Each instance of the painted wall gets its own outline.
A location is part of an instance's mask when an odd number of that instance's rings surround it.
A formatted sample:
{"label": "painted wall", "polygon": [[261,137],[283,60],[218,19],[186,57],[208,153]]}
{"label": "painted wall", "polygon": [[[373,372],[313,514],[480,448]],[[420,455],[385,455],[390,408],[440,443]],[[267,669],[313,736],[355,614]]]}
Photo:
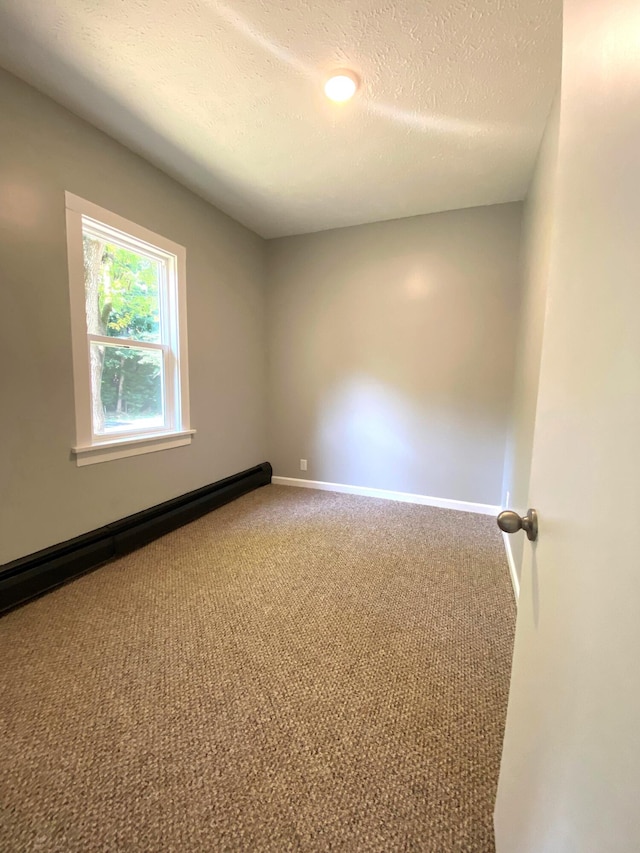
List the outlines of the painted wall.
{"label": "painted wall", "polygon": [[[268,243],[269,437],[270,456],[276,475],[395,490],[451,499],[492,504],[500,503],[504,454],[511,390],[519,293],[521,204],[515,203],[436,214],[274,240]],[[308,459],[308,472],[300,473],[299,458]]]}
{"label": "painted wall", "polygon": [[[1,457],[0,563],[64,540],[263,461],[267,457],[265,421],[264,242],[128,150],[12,76],[0,71],[0,282],[3,323],[0,345]],[[66,189],[186,246],[187,256],[191,422],[197,433],[191,446],[79,468],[70,452],[75,435],[64,199]]]}
{"label": "painted wall", "polygon": [[[555,207],[554,198],[559,132],[560,102],[558,97],[554,103],[547,124],[537,161],[532,184],[525,203],[523,222],[522,284],[522,299],[517,341],[517,350],[512,409],[505,457],[502,505],[511,507],[524,514],[528,509],[530,475],[546,298]],[[511,549],[519,580],[521,575],[525,534],[509,536],[508,543]]]}

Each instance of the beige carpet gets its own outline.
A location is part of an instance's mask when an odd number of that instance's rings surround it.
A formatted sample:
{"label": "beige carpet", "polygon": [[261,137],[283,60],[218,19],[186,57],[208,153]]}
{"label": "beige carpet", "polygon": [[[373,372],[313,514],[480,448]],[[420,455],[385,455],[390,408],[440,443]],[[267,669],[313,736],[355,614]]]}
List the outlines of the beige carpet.
{"label": "beige carpet", "polygon": [[105,851],[425,851],[493,851],[492,814],[505,716],[515,613],[502,543],[493,518],[338,494],[269,485],[0,619],[0,851]]}

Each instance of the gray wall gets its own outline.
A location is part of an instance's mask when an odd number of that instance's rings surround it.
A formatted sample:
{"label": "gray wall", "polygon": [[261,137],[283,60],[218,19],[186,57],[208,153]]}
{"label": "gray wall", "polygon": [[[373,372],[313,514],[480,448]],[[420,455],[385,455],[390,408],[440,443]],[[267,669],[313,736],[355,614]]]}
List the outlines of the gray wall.
{"label": "gray wall", "polygon": [[[550,113],[537,161],[533,181],[526,201],[523,222],[522,287],[522,305],[519,325],[513,401],[505,459],[502,503],[525,513],[527,509],[540,365],[551,243],[553,230],[554,196],[559,130],[559,98],[557,98]],[[518,577],[521,575],[524,541],[524,535],[510,536],[510,543]]]}
{"label": "gray wall", "polygon": [[[275,240],[268,243],[269,331],[269,454],[277,475],[403,491],[444,498],[493,504],[500,503],[519,296],[519,249],[521,205],[516,203],[436,214]],[[308,473],[299,472],[299,458],[308,458]]]}
{"label": "gray wall", "polygon": [[[0,399],[2,407],[0,542],[0,563],[58,542],[263,461],[267,457],[265,423],[264,242],[128,150],[12,76],[0,71],[0,282],[3,324],[0,340]],[[187,251],[191,424],[198,431],[191,446],[79,468],[70,453],[75,437],[64,196],[66,189],[184,245]]]}

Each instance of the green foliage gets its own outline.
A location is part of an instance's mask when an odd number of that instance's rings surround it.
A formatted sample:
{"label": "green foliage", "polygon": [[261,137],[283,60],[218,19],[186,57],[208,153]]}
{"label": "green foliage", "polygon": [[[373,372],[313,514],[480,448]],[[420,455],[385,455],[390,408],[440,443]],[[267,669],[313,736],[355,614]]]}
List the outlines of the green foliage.
{"label": "green foliage", "polygon": [[[112,244],[106,244],[102,259],[102,272],[99,290],[99,309],[106,336],[124,338],[134,341],[159,341],[159,328],[160,314],[158,281],[160,268],[157,262],[138,254]],[[101,387],[101,397],[107,423],[124,422],[134,419],[155,417],[162,414],[161,355],[155,351],[105,346],[103,350],[103,363]]]}
{"label": "green foliage", "polygon": [[144,256],[111,244],[106,244],[102,264],[103,274],[99,294],[99,308],[108,336],[131,338],[142,341],[158,341],[159,323],[158,263]]}
{"label": "green foliage", "polygon": [[148,418],[162,415],[162,395],[160,357],[156,354],[143,353],[139,350],[109,347],[105,347],[101,388],[101,396],[107,420],[120,422],[138,418]]}

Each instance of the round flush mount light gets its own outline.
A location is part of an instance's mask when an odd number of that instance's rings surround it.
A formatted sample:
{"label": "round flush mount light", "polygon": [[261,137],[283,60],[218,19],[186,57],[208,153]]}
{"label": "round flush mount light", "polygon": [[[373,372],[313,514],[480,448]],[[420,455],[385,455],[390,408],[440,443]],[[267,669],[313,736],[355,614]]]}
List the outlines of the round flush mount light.
{"label": "round flush mount light", "polygon": [[340,69],[333,72],[326,82],[324,88],[326,96],[331,100],[339,103],[344,102],[352,98],[359,86],[359,77],[353,72],[346,69]]}

